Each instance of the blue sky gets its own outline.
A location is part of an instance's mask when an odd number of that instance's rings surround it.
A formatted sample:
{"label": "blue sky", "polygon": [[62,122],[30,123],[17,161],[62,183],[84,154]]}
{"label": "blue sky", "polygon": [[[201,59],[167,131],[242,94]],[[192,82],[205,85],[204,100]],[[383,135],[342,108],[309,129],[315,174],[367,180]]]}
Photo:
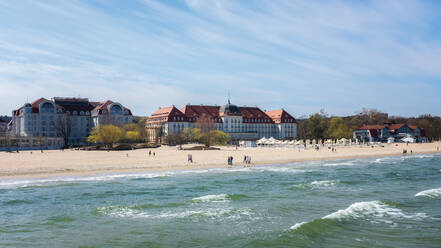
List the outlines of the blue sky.
{"label": "blue sky", "polygon": [[229,90],[233,103],[270,109],[284,108],[297,117],[317,112],[322,109],[333,115],[350,115],[363,108],[376,108],[394,115],[413,116],[425,113],[441,116],[441,14],[441,1],[297,1],[293,0],[281,1],[214,1],[206,0],[164,1],[142,0],[137,1],[109,0],[81,1],[12,1],[0,1],[0,114],[7,114],[24,103],[41,97],[66,96],[87,97],[93,100],[111,99],[126,105],[137,115],[149,115],[160,106],[194,104],[224,104]]}

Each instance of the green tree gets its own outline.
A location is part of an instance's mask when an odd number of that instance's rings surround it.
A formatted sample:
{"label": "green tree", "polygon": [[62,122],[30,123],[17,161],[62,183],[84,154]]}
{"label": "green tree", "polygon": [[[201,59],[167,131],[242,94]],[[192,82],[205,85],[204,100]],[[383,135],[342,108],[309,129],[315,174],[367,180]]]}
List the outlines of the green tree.
{"label": "green tree", "polygon": [[307,138],[314,139],[321,139],[325,137],[325,133],[327,128],[327,125],[325,117],[317,113],[312,115],[311,115],[308,120],[306,120],[305,126],[306,134]]}
{"label": "green tree", "polygon": [[112,125],[106,125],[101,128],[100,133],[102,140],[102,141],[106,146],[110,147],[115,143],[119,141],[123,136],[123,132],[122,129],[116,126]]}
{"label": "green tree", "polygon": [[346,138],[350,138],[351,136],[351,132],[347,125],[345,124],[343,119],[339,117],[334,117],[330,119],[329,123],[328,132],[328,136],[334,139]]}
{"label": "green tree", "polygon": [[140,139],[140,135],[138,131],[127,131],[124,136],[126,140],[129,140],[131,142],[135,142],[139,140]]}
{"label": "green tree", "polygon": [[201,132],[196,138],[198,141],[208,147],[212,145],[226,145],[230,140],[230,136],[225,133],[219,130],[210,130],[206,132]]}
{"label": "green tree", "polygon": [[87,141],[91,143],[102,143],[103,141],[100,133],[100,129],[96,127],[94,127],[91,131],[90,135],[88,136]]}
{"label": "green tree", "polygon": [[106,125],[100,128],[95,128],[91,131],[91,135],[88,137],[88,141],[94,143],[104,143],[108,148],[112,147],[113,144],[119,141],[123,138],[123,134],[124,134],[122,129],[116,126],[112,125]]}

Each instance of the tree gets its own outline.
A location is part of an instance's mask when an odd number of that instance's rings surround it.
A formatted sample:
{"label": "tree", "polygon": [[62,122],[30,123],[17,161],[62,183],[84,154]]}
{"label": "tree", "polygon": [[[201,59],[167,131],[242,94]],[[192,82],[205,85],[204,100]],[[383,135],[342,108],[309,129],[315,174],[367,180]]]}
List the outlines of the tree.
{"label": "tree", "polygon": [[351,136],[351,132],[346,124],[345,124],[343,119],[339,117],[334,117],[330,119],[329,124],[328,131],[327,129],[328,136],[334,139],[345,138],[350,138]]}
{"label": "tree", "polygon": [[307,119],[305,125],[306,133],[306,137],[312,139],[312,138],[317,139],[321,139],[325,137],[325,133],[327,128],[327,124],[326,121],[323,116],[317,113],[315,114],[310,116],[308,120]]}
{"label": "tree", "polygon": [[101,128],[100,133],[102,141],[106,146],[110,147],[115,143],[119,141],[123,136],[123,131],[119,127],[112,125],[106,125]]}
{"label": "tree", "polygon": [[135,141],[139,140],[140,136],[138,131],[127,131],[124,136],[125,138],[126,139],[132,142],[137,142]]}
{"label": "tree", "polygon": [[91,131],[90,135],[88,136],[87,141],[91,143],[102,143],[103,141],[100,133],[100,129],[98,127],[94,127]]}
{"label": "tree", "polygon": [[71,116],[67,115],[58,115],[55,125],[56,126],[54,126],[57,133],[57,136],[63,138],[64,142],[64,146],[68,146],[70,142],[69,141],[70,135],[71,137],[72,127],[73,125]]}
{"label": "tree", "polygon": [[198,138],[199,142],[203,144],[207,147],[209,147],[210,146],[213,139],[212,137],[215,133],[210,131],[216,130],[216,120],[212,117],[208,115],[201,115],[201,116],[197,118],[196,125],[196,127],[200,130],[200,134]]}
{"label": "tree", "polygon": [[104,127],[98,128],[95,127],[92,131],[90,136],[88,137],[88,141],[94,143],[104,143],[108,148],[112,147],[113,144],[119,141],[123,138],[123,130],[120,128],[116,126],[112,125],[105,125]]}
{"label": "tree", "polygon": [[184,129],[182,133],[183,137],[186,142],[198,142],[197,136],[198,137],[200,135],[201,131],[199,128],[186,128],[188,129]]}

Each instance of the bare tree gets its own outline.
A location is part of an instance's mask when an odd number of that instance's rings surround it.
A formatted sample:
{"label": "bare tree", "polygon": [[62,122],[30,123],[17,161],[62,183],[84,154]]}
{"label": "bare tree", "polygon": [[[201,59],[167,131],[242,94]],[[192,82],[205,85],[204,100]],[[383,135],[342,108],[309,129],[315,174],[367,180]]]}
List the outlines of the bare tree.
{"label": "bare tree", "polygon": [[216,119],[208,115],[202,114],[204,115],[199,116],[196,121],[196,127],[200,129],[201,137],[201,141],[205,146],[209,147],[212,139],[213,130],[216,130]]}
{"label": "bare tree", "polygon": [[59,115],[56,122],[55,127],[57,134],[57,136],[63,138],[64,142],[64,146],[67,146],[69,143],[69,139],[71,135],[73,123],[72,122],[72,117],[71,117],[67,115]]}

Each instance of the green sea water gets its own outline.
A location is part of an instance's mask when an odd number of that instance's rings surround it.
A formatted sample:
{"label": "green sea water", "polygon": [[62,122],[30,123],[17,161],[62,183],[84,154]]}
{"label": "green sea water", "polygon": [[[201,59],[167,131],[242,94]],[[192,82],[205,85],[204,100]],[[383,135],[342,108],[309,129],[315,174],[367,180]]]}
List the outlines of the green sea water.
{"label": "green sea water", "polygon": [[57,178],[0,181],[0,247],[413,247],[441,247],[441,154],[313,162],[245,168],[239,166],[232,168],[177,172],[97,175],[93,177]]}

